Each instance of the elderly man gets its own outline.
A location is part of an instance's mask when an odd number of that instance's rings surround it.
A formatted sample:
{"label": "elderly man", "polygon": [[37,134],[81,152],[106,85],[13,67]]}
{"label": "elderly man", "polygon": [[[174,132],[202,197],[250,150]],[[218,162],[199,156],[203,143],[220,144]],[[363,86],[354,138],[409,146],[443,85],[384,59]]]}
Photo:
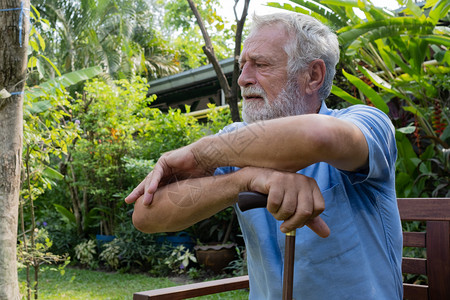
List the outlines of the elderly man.
{"label": "elderly man", "polygon": [[251,299],[281,299],[284,233],[296,229],[297,234],[295,260],[294,299],[402,299],[401,258],[402,244],[401,227],[396,201],[394,178],[396,151],[393,127],[386,115],[374,108],[358,105],[342,110],[329,110],[324,102],[330,91],[339,55],[337,38],[328,28],[313,18],[300,14],[275,14],[267,16],[254,18],[251,32],[245,43],[240,59],[241,73],[238,84],[242,87],[244,123],[231,124],[220,135],[205,137],[190,145],[163,155],[147,178],[125,199],[128,204],[136,201],[133,220],[136,227],[145,232],[161,232],[181,230],[235,203],[239,192],[254,191],[268,194],[267,209],[256,209],[243,212],[236,208],[247,249]]}

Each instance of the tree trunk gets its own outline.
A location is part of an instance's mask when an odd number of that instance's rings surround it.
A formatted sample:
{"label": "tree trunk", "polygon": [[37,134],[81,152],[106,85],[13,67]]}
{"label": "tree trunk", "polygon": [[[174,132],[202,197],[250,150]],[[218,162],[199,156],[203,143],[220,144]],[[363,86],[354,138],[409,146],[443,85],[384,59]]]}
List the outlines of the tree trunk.
{"label": "tree trunk", "polygon": [[205,42],[205,46],[202,48],[210,63],[212,64],[218,78],[220,86],[224,92],[227,104],[229,104],[233,122],[239,122],[240,118],[238,106],[239,88],[237,82],[239,74],[239,66],[238,61],[241,49],[242,33],[248,10],[250,0],[244,0],[244,7],[241,18],[238,19],[236,11],[236,6],[239,0],[235,0],[235,5],[234,7],[237,24],[235,39],[234,62],[234,68],[231,88],[216,56],[215,55],[211,40],[195,3],[191,0],[187,0],[191,9],[195,16]]}
{"label": "tree trunk", "polygon": [[235,38],[234,61],[234,67],[232,77],[231,96],[230,100],[230,104],[232,119],[235,122],[240,121],[239,110],[238,105],[238,101],[240,93],[240,88],[238,84],[238,80],[240,73],[239,59],[241,52],[242,39],[242,35],[248,11],[250,0],[244,0],[244,7],[242,11],[241,17],[239,19],[236,11],[236,7],[239,1],[240,0],[235,0],[234,10],[234,14],[236,19],[237,24]]}
{"label": "tree trunk", "polygon": [[0,96],[0,271],[0,299],[19,299],[19,294],[16,259],[16,253],[19,197],[23,130],[23,92],[26,75],[29,18],[29,0],[0,0],[0,95],[5,95],[2,90],[8,91],[11,96]]}

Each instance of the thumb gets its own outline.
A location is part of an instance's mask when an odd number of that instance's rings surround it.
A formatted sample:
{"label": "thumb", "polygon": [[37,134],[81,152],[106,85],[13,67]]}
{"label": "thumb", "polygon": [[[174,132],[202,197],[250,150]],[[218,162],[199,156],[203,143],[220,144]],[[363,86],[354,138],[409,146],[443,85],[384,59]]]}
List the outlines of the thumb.
{"label": "thumb", "polygon": [[324,238],[328,237],[330,233],[330,230],[328,226],[323,219],[319,216],[316,217],[308,221],[305,225],[307,226],[314,232],[321,237]]}

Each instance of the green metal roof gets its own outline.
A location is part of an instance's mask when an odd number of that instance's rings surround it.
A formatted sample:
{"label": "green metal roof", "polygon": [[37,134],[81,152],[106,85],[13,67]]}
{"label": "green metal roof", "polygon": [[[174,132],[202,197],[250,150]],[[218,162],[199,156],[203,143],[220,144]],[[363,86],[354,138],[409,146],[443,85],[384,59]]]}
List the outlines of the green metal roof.
{"label": "green metal roof", "polygon": [[[157,98],[151,105],[151,107],[159,107],[166,110],[169,107],[177,107],[185,104],[189,104],[196,99],[217,94],[218,90],[220,90],[220,85],[212,65],[210,64],[204,66],[159,79],[149,82],[149,89],[147,95],[157,94]],[[219,62],[226,76],[230,81],[232,73],[234,61],[232,57]]]}

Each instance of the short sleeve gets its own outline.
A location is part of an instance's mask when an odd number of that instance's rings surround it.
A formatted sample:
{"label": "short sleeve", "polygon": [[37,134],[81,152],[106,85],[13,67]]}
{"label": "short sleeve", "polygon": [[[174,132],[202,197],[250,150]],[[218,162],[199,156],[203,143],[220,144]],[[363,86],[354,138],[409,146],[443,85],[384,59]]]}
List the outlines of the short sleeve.
{"label": "short sleeve", "polygon": [[369,166],[368,170],[357,172],[342,171],[349,178],[352,183],[360,183],[368,180],[372,180],[381,184],[384,182],[390,181],[395,174],[395,163],[397,156],[397,151],[395,139],[395,129],[388,116],[378,109],[364,105],[354,105],[347,109],[341,114],[335,117],[351,122],[357,126],[364,135],[368,145],[369,155]]}
{"label": "short sleeve", "polygon": [[245,122],[236,122],[226,126],[217,133],[217,135],[219,135],[231,132],[247,125]]}

